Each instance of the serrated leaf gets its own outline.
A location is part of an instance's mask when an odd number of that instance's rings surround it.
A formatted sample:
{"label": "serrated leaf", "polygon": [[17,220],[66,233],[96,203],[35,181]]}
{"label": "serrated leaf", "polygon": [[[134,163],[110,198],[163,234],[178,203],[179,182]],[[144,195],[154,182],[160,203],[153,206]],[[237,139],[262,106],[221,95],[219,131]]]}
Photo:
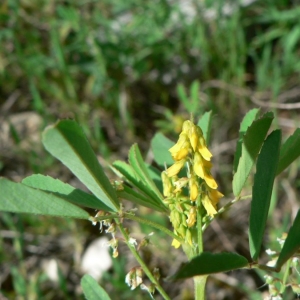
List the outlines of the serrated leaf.
{"label": "serrated leaf", "polygon": [[74,218],[87,219],[91,216],[84,210],[78,207],[55,195],[36,189],[30,187],[21,183],[16,183],[0,177],[0,211],[4,211],[20,213],[27,213],[45,215]]}
{"label": "serrated leaf", "polygon": [[47,128],[43,133],[43,143],[45,147],[52,155],[58,159],[72,171],[72,172],[96,197],[113,211],[118,211],[119,207],[119,203],[115,192],[98,161],[98,160],[89,143],[80,126],[75,121],[69,120],[63,120]]}
{"label": "serrated leaf", "polygon": [[81,285],[84,295],[87,300],[111,300],[111,299],[107,293],[97,282],[92,276],[86,274],[86,275],[83,276],[81,280]]}
{"label": "serrated leaf", "polygon": [[256,261],[260,252],[261,247],[269,210],[273,185],[276,173],[279,157],[281,138],[281,130],[275,130],[269,135],[264,143],[257,160],[256,173],[254,178],[254,182],[252,195],[249,230],[249,243],[251,256],[254,261]]}
{"label": "serrated leaf", "polygon": [[139,178],[145,185],[149,190],[150,191],[152,191],[155,196],[156,196],[158,201],[162,201],[163,197],[154,182],[150,176],[145,163],[143,159],[140,151],[137,144],[135,144],[130,148],[129,153],[129,162],[137,174]]}
{"label": "serrated leaf", "polygon": [[300,156],[300,130],[298,127],[293,134],[286,141],[282,147],[280,153],[279,163],[277,171],[277,175],[279,174],[285,169],[295,160]]}
{"label": "serrated leaf", "polygon": [[23,179],[22,183],[33,188],[39,189],[48,192],[50,192],[68,201],[80,206],[92,208],[105,211],[109,211],[111,209],[101,202],[94,196],[72,186],[68,184],[64,183],[58,179],[55,179],[49,176],[45,176],[40,174],[35,174],[30,176]]}
{"label": "serrated leaf", "polygon": [[298,210],[296,217],[292,226],[290,229],[279,256],[275,267],[276,269],[280,270],[283,264],[297,252],[300,248],[300,210]]}
{"label": "serrated leaf", "polygon": [[203,133],[203,135],[205,139],[207,144],[209,144],[211,128],[211,119],[212,111],[208,111],[210,112],[205,112],[199,120],[197,124],[201,129]]}
{"label": "serrated leaf", "polygon": [[151,142],[151,146],[153,153],[155,162],[163,169],[164,169],[165,165],[172,165],[174,162],[171,156],[169,151],[168,151],[175,143],[166,137],[161,133],[156,133],[154,137],[152,138]]}
{"label": "serrated leaf", "polygon": [[250,110],[244,117],[241,123],[239,133],[239,138],[237,142],[235,155],[234,156],[234,172],[236,172],[237,171],[238,163],[240,159],[242,152],[242,147],[243,137],[246,132],[248,128],[253,122],[257,117],[260,110],[261,109],[254,109]]}
{"label": "serrated leaf", "polygon": [[244,186],[257,157],[273,119],[273,113],[270,112],[265,114],[259,119],[253,122],[247,131],[243,138],[242,150],[242,154],[240,158],[238,166],[237,171],[234,175],[233,182],[233,192],[235,196],[239,196]]}
{"label": "serrated leaf", "polygon": [[207,275],[220,272],[225,272],[245,267],[249,264],[246,258],[240,255],[233,253],[217,253],[203,252],[198,256],[194,258],[189,262],[183,265],[173,276],[169,277],[170,280],[184,279],[190,277],[203,275]]}

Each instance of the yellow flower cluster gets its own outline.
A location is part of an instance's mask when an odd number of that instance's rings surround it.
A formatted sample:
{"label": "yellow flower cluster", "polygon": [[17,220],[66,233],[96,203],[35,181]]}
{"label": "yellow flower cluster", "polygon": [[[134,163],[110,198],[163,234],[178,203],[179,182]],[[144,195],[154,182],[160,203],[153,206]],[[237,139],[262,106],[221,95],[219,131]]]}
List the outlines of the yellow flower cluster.
{"label": "yellow flower cluster", "polygon": [[[217,213],[216,206],[220,199],[223,195],[217,190],[218,186],[210,171],[212,167],[211,159],[212,155],[208,149],[201,128],[188,120],[183,123],[182,131],[176,144],[172,147],[169,150],[175,162],[172,166],[162,173],[163,184],[164,188],[164,195],[168,200],[171,211],[170,219],[173,225],[175,233],[185,239],[189,230],[183,230],[182,226],[188,229],[196,223],[197,210],[196,201],[199,198],[208,215],[212,216]],[[189,191],[189,200],[193,201],[188,204],[182,193],[182,187],[188,187]],[[187,177],[179,178],[177,177],[184,165],[187,165]],[[182,211],[178,210],[176,203],[184,203]],[[179,247],[178,243],[173,241],[173,245]],[[191,243],[191,238],[188,238],[188,242]],[[181,222],[177,221],[181,218]],[[178,216],[178,211],[181,216]],[[168,181],[166,177],[170,178]],[[174,213],[174,206],[176,209]],[[177,217],[173,218],[175,214]],[[181,228],[180,232],[177,230]]]}

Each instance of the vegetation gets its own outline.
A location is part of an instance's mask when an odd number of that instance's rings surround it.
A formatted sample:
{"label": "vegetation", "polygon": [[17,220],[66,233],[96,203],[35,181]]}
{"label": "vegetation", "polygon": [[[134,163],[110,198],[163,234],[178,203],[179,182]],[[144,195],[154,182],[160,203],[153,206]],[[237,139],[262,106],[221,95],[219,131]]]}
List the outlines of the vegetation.
{"label": "vegetation", "polygon": [[[297,116],[299,89],[298,79],[300,67],[299,52],[300,30],[299,22],[300,8],[294,1],[256,1],[249,5],[224,4],[224,1],[190,1],[188,5],[177,1],[71,1],[25,1],[3,0],[0,5],[0,175],[17,182],[34,173],[46,174],[80,188],[79,183],[69,171],[55,160],[42,147],[41,134],[45,127],[59,119],[74,119],[80,124],[110,179],[117,178],[109,166],[115,160],[126,160],[128,149],[137,142],[147,162],[157,167],[160,163],[151,158],[150,141],[157,132],[163,133],[175,143],[181,130],[183,121],[193,115],[196,121],[208,111],[212,111],[211,134],[207,142],[214,157],[212,170],[219,185],[220,192],[226,196],[219,201],[222,207],[239,194],[237,185],[232,188],[232,165],[237,172],[237,162],[234,157],[240,124],[246,112],[255,107],[261,107],[262,112],[271,110],[274,115],[273,128],[282,128],[283,143],[298,126]],[[0,254],[1,270],[0,282],[2,297],[26,299],[84,299],[79,287],[82,274],[78,267],[82,252],[88,243],[99,236],[99,230],[85,221],[1,212]],[[280,181],[275,181],[264,243],[264,248],[278,249],[277,239],[290,229],[299,207],[298,161],[283,173]],[[246,257],[257,258],[253,244],[250,257],[246,232],[248,227],[249,202],[241,201],[224,214],[205,231],[203,244],[206,251],[236,252]],[[268,289],[263,269],[243,272],[244,282],[240,281],[242,271],[210,277],[207,284],[208,292],[222,299],[250,299],[251,294],[262,298]],[[133,294],[125,284],[125,277],[132,265],[127,252],[120,249],[119,258],[115,259],[112,270],[104,275],[101,283],[112,299],[131,299]],[[168,253],[170,244],[162,242],[162,237],[158,232],[152,243],[159,246],[142,251],[149,265],[159,265],[163,277],[170,275],[165,268],[175,260],[186,261],[175,249]],[[42,261],[50,257],[61,260],[58,282],[49,281],[42,267]],[[182,299],[192,297],[189,283],[174,285],[168,281],[164,287],[173,299],[180,294]],[[140,213],[173,230],[166,216],[162,221],[158,214],[143,208]],[[149,235],[149,229],[135,222],[131,229],[136,234]],[[284,299],[294,299],[291,285],[285,290]],[[136,290],[135,299],[143,299],[146,292]],[[286,275],[277,281],[284,282]],[[174,274],[179,264],[173,267]],[[84,284],[90,284],[87,277]],[[238,280],[228,280],[229,276]]]}

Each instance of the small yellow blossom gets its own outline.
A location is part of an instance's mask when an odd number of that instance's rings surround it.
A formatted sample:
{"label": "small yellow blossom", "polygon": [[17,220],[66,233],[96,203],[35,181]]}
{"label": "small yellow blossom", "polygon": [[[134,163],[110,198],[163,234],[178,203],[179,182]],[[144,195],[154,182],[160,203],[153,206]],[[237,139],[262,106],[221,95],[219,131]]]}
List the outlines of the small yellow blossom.
{"label": "small yellow blossom", "polygon": [[191,206],[189,213],[187,221],[186,219],[187,225],[188,227],[192,227],[195,224],[197,217],[196,207],[194,205],[192,208]]}
{"label": "small yellow blossom", "polygon": [[215,208],[211,202],[209,197],[207,196],[209,195],[205,195],[202,200],[202,203],[208,214],[208,215],[213,217],[217,212]]}
{"label": "small yellow blossom", "polygon": [[190,200],[195,201],[197,198],[199,193],[197,181],[194,176],[190,178],[189,181],[190,196]]}
{"label": "small yellow blossom", "polygon": [[172,244],[171,244],[174,248],[178,249],[179,248],[181,244],[177,239],[173,239]]}
{"label": "small yellow blossom", "polygon": [[181,159],[183,160],[177,161],[170,167],[166,170],[166,172],[168,176],[168,177],[172,177],[178,174],[184,165],[184,164],[186,160],[185,159]]}
{"label": "small yellow blossom", "polygon": [[215,189],[208,189],[208,194],[209,198],[214,206],[216,206],[216,204],[220,201],[218,200],[224,196],[222,193]]}
{"label": "small yellow blossom", "polygon": [[203,136],[202,135],[199,139],[198,149],[200,153],[203,157],[205,160],[210,161],[210,160],[212,156],[211,152],[208,149],[206,145],[205,140]]}
{"label": "small yellow blossom", "polygon": [[169,149],[169,151],[171,154],[174,160],[176,161],[180,160],[184,158],[188,155],[189,151],[190,145],[187,134],[183,132],[183,133],[180,134],[178,141],[174,146]]}

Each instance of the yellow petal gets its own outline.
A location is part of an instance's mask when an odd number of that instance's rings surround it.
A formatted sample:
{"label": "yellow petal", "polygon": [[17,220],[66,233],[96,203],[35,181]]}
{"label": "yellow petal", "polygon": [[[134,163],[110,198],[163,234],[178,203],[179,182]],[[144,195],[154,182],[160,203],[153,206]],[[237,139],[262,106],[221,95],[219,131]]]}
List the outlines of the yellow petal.
{"label": "yellow petal", "polygon": [[183,122],[182,131],[183,132],[187,134],[188,133],[190,129],[193,124],[190,120],[187,120]]}
{"label": "yellow petal", "polygon": [[210,160],[212,156],[211,152],[208,149],[206,145],[205,139],[202,137],[199,138],[199,143],[198,150],[205,160],[210,161]]}
{"label": "yellow petal", "polygon": [[170,167],[166,170],[166,172],[168,176],[169,177],[170,177],[174,176],[178,174],[182,168],[185,162],[185,159],[182,160],[178,161],[177,161]]}
{"label": "yellow petal", "polygon": [[178,240],[174,239],[173,238],[172,245],[173,247],[177,249],[179,248],[181,244]]}
{"label": "yellow petal", "polygon": [[194,156],[193,167],[194,171],[197,175],[198,176],[203,179],[204,179],[205,174],[204,173],[204,168],[201,156],[200,155],[197,151]]}
{"label": "yellow petal", "polygon": [[209,197],[211,201],[214,206],[220,201],[218,200],[224,196],[222,193],[215,189],[213,190],[214,189],[209,189],[208,194]]}
{"label": "yellow petal", "polygon": [[203,178],[208,186],[212,189],[217,189],[218,186],[215,180],[209,173],[205,172],[205,174],[204,178]]}
{"label": "yellow petal", "polygon": [[208,215],[211,216],[212,216],[217,213],[216,209],[215,208],[211,202],[208,196],[206,194],[205,196],[202,200],[202,203],[207,212]]}
{"label": "yellow petal", "polygon": [[190,196],[190,200],[195,201],[197,198],[199,193],[198,188],[198,186],[196,181],[193,177],[191,178],[190,178],[189,182]]}
{"label": "yellow petal", "polygon": [[193,149],[193,151],[197,151],[196,150],[198,143],[199,137],[197,133],[197,129],[196,131],[197,126],[193,124],[192,125],[189,132],[189,137],[191,145]]}
{"label": "yellow petal", "polygon": [[163,171],[161,174],[162,181],[163,185],[163,194],[165,197],[169,197],[172,193],[173,187],[171,181],[166,172],[167,171]]}

